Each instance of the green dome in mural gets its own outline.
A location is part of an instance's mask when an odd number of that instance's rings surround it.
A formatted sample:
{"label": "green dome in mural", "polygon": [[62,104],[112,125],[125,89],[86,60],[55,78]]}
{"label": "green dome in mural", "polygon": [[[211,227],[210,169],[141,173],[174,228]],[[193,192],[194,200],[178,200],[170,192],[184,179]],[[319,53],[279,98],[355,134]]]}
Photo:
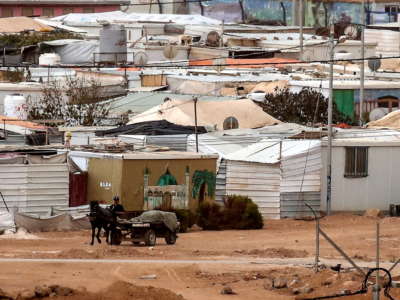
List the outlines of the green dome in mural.
{"label": "green dome in mural", "polygon": [[170,173],[168,169],[167,169],[165,173],[159,179],[157,183],[157,186],[175,185],[177,185],[177,181],[175,177],[171,174]]}

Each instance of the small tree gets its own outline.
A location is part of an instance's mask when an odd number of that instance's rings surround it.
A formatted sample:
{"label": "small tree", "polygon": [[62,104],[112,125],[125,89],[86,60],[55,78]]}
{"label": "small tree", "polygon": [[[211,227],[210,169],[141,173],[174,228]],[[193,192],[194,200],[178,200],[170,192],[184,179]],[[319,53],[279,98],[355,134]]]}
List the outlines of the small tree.
{"label": "small tree", "polygon": [[[315,123],[322,123],[326,124],[328,120],[328,99],[324,97],[321,93],[310,88],[304,88],[298,93],[293,93],[287,87],[282,89],[276,89],[274,93],[267,94],[264,102],[258,104],[262,107],[264,111],[276,118],[284,122],[290,122],[307,125]],[[337,110],[335,103],[333,105],[333,122],[336,123],[342,122],[347,123],[352,123],[351,119],[345,116]]]}
{"label": "small tree", "polygon": [[44,85],[41,91],[42,93],[39,99],[28,99],[28,120],[63,120],[67,126],[92,126],[99,125],[103,118],[107,116],[109,112],[109,105],[94,102],[100,100],[100,85],[93,80],[89,81],[77,78],[67,78],[65,85],[55,80],[51,81]]}

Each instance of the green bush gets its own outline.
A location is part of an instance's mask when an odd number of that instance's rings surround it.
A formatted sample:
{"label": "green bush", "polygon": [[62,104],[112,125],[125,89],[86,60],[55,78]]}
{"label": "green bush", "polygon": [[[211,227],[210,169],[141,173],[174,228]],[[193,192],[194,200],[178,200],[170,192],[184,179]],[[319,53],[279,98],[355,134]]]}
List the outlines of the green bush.
{"label": "green bush", "polygon": [[225,199],[224,204],[224,224],[227,228],[238,229],[259,229],[263,227],[263,219],[258,209],[258,207],[250,198],[246,196],[236,195],[230,195]]}
{"label": "green bush", "polygon": [[203,203],[199,205],[198,212],[198,217],[197,224],[201,227],[206,230],[238,229],[260,229],[264,226],[262,216],[259,211],[257,206],[248,196],[232,195],[226,198],[224,202],[224,206],[222,207],[214,203]]}
{"label": "green bush", "polygon": [[197,219],[197,224],[201,227],[206,230],[218,230],[222,229],[221,224],[221,222],[223,218],[223,214],[220,206],[214,203],[205,202],[200,204],[198,208]]}
{"label": "green bush", "polygon": [[180,222],[180,232],[185,232],[192,226],[196,223],[196,215],[192,212],[190,210],[182,209],[178,209],[172,211],[175,212],[175,213],[179,222]]}

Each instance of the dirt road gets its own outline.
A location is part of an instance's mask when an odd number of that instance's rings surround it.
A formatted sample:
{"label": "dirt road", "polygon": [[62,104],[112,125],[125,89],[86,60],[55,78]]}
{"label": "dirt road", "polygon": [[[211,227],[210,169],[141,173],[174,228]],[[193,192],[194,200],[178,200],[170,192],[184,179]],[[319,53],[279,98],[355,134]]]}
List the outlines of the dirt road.
{"label": "dirt road", "polygon": [[[15,293],[23,288],[30,287],[40,284],[61,284],[74,288],[85,287],[90,291],[96,292],[118,280],[142,286],[164,287],[188,299],[225,299],[229,297],[233,299],[294,299],[303,296],[324,295],[342,291],[345,283],[350,286],[350,290],[358,289],[362,280],[355,272],[346,272],[338,278],[334,271],[328,269],[315,275],[312,269],[306,265],[312,263],[315,247],[315,231],[314,223],[309,221],[283,220],[267,221],[264,229],[252,231],[224,231],[216,232],[198,231],[181,234],[176,245],[170,246],[160,239],[155,247],[135,247],[128,242],[118,246],[109,246],[104,243],[92,246],[88,245],[89,231],[70,232],[35,233],[22,239],[0,237],[0,288]],[[365,265],[371,264],[375,256],[375,219],[349,215],[340,215],[322,219],[321,225],[324,229],[351,257]],[[398,234],[400,218],[386,218],[381,220],[381,252],[382,260],[389,262],[396,260],[400,254],[400,238]],[[294,295],[293,288],[272,289],[268,287],[268,279],[282,276],[288,281],[298,280],[299,289],[310,283],[312,290],[305,294]],[[327,243],[321,240],[321,255],[326,265],[331,265],[342,257]],[[228,296],[220,294],[222,288],[228,285],[238,294]],[[156,275],[156,279],[150,280],[139,279],[142,275]],[[36,261],[3,260],[4,259],[32,258]],[[59,260],[42,262],[35,259],[57,259]],[[79,264],[64,259],[81,259]],[[333,283],[326,284],[327,279],[333,279]],[[400,273],[400,268],[395,271]]]}

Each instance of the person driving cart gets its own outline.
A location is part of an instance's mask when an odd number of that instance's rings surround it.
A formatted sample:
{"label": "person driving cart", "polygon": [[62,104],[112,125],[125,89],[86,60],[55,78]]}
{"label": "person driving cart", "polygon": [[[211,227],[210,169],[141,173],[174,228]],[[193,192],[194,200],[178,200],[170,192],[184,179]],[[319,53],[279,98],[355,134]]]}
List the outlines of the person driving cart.
{"label": "person driving cart", "polygon": [[119,198],[118,196],[114,196],[113,199],[113,203],[110,207],[110,210],[114,213],[112,214],[117,214],[125,211],[125,210],[122,204],[119,203]]}

